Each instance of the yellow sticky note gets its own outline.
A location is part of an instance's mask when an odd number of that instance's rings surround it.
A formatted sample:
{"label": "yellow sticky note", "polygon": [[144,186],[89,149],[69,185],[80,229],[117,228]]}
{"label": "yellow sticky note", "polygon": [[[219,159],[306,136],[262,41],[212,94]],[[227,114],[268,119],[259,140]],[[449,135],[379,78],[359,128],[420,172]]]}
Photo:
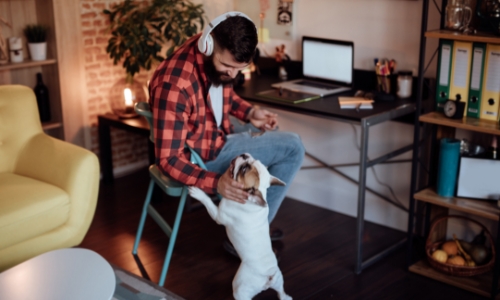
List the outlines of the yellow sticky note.
{"label": "yellow sticky note", "polygon": [[259,28],[258,31],[258,41],[262,43],[266,43],[269,42],[269,30],[266,28]]}

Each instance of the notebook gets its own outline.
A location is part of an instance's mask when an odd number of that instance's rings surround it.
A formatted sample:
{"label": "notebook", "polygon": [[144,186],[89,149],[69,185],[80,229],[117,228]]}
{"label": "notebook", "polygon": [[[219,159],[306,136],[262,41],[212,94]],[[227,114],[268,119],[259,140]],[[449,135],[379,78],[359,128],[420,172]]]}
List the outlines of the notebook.
{"label": "notebook", "polygon": [[275,88],[280,88],[292,91],[305,93],[313,95],[317,95],[321,97],[347,91],[352,89],[353,85],[354,43],[349,41],[344,41],[324,39],[304,36],[302,40],[302,50],[303,78],[295,80],[276,83],[271,86]]}

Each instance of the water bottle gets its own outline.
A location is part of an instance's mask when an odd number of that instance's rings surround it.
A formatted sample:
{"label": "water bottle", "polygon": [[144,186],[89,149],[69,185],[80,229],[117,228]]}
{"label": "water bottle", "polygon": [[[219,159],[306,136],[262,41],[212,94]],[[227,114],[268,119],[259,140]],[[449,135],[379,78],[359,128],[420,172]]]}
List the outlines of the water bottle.
{"label": "water bottle", "polygon": [[47,86],[44,85],[41,72],[36,74],[37,78],[37,84],[34,88],[34,92],[36,96],[41,122],[46,122],[50,121],[51,117],[50,108],[49,96],[49,92]]}

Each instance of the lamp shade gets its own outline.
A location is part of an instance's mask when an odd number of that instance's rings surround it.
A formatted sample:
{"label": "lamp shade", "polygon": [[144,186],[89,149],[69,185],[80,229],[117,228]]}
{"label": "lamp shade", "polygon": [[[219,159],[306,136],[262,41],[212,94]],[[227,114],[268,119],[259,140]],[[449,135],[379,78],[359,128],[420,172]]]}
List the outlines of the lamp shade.
{"label": "lamp shade", "polygon": [[123,118],[133,118],[138,116],[134,110],[134,105],[138,102],[147,102],[147,97],[145,89],[140,83],[134,80],[130,81],[131,80],[121,79],[113,85],[110,91],[109,101],[111,109],[118,117]]}

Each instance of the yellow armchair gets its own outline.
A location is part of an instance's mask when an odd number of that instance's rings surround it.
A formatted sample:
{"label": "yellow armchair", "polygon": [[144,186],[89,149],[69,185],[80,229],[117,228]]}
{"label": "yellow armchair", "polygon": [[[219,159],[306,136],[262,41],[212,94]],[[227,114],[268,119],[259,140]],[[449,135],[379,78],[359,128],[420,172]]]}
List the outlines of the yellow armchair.
{"label": "yellow armchair", "polygon": [[43,132],[39,117],[35,95],[30,88],[18,85],[0,85],[0,271],[4,270],[37,255],[55,249],[79,245],[87,232],[94,215],[97,201],[99,184],[99,163],[95,154],[85,149],[51,137]]}

